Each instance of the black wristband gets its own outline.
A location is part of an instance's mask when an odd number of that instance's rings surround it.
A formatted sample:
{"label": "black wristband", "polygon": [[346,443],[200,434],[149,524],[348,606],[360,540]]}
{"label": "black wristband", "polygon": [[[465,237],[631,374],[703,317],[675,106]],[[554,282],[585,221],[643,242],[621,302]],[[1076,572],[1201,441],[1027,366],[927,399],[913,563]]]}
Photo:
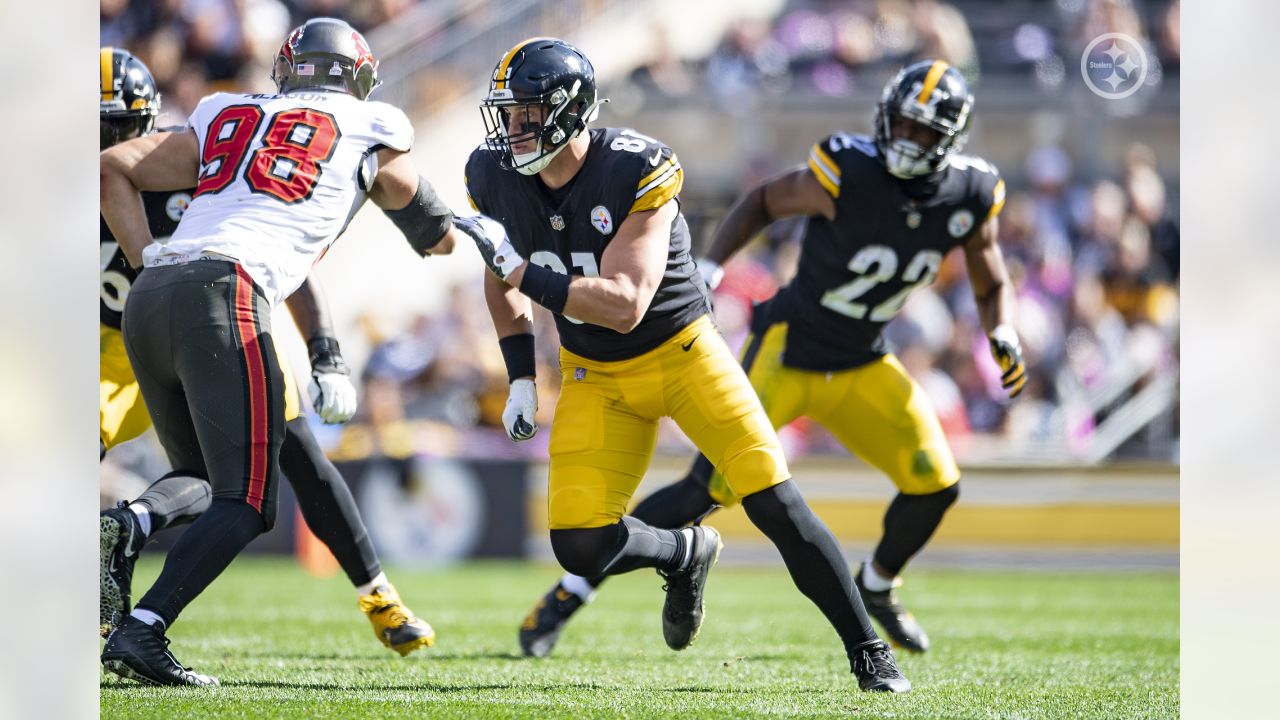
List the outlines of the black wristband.
{"label": "black wristband", "polygon": [[510,382],[523,377],[533,377],[536,373],[535,346],[533,334],[523,333],[500,338],[499,343]]}
{"label": "black wristband", "polygon": [[313,371],[324,373],[336,373],[349,376],[350,370],[341,354],[338,341],[330,335],[318,333],[308,341],[308,350],[309,360]]}
{"label": "black wristband", "polygon": [[563,314],[568,297],[571,276],[559,273],[539,265],[528,263],[525,268],[519,291],[549,310],[558,314]]}

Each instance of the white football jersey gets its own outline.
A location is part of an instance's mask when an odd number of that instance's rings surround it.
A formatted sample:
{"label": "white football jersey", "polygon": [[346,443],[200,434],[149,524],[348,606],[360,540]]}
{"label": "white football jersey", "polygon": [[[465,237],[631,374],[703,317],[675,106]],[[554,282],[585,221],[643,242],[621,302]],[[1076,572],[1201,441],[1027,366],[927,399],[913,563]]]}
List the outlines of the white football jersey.
{"label": "white football jersey", "polygon": [[195,194],[172,237],[144,249],[145,266],[172,264],[209,252],[236,259],[264,291],[273,308],[300,286],[319,257],[340,234],[367,197],[359,175],[368,155],[381,146],[407,152],[413,143],[413,128],[402,111],[386,103],[359,100],[344,93],[309,89],[281,95],[214,94],[203,99],[188,120],[188,127],[195,132],[200,151],[199,178]]}

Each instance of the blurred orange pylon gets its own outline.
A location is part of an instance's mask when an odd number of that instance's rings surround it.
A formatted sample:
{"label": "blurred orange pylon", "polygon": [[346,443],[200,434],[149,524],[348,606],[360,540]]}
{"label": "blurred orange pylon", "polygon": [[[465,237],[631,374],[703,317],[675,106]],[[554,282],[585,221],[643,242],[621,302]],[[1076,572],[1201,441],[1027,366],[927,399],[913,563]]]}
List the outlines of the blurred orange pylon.
{"label": "blurred orange pylon", "polygon": [[340,568],[336,559],[326,545],[315,536],[306,524],[299,510],[295,510],[295,555],[300,565],[310,574],[317,577],[330,577],[337,573]]}

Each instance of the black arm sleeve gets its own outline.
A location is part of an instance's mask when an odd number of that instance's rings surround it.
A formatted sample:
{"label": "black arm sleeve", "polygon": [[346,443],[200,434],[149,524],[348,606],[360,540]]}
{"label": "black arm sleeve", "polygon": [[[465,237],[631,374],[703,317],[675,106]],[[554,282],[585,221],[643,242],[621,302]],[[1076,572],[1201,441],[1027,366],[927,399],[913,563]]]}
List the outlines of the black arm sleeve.
{"label": "black arm sleeve", "polygon": [[384,212],[401,231],[412,248],[420,255],[424,255],[441,240],[452,224],[453,214],[425,179],[420,177],[417,189],[413,197],[405,207],[398,210],[384,210]]}

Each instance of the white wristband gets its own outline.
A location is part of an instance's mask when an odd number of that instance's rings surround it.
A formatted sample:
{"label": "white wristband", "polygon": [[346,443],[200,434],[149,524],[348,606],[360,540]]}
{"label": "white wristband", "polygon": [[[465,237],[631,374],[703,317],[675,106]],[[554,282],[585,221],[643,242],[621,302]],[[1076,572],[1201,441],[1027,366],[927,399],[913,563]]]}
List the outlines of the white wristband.
{"label": "white wristband", "polygon": [[993,340],[1003,342],[1014,347],[1020,347],[1019,339],[1016,332],[1010,324],[1002,323],[992,330],[988,336]]}

